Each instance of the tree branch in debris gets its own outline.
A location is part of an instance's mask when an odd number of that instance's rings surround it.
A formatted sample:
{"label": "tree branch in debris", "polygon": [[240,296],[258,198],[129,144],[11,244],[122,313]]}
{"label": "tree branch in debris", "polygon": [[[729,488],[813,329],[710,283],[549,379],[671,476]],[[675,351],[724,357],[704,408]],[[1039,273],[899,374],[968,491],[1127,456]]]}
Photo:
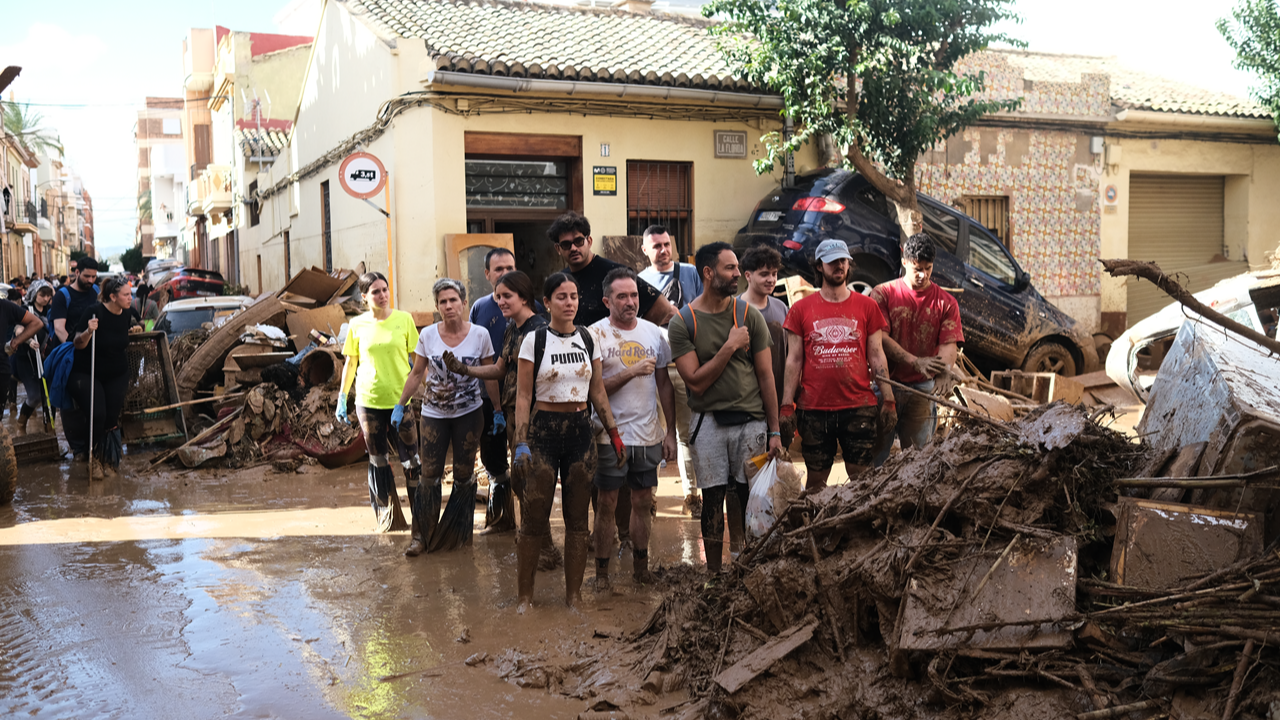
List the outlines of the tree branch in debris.
{"label": "tree branch in debris", "polygon": [[1100,260],[1106,272],[1114,277],[1131,276],[1147,279],[1188,309],[1204,318],[1260,345],[1275,354],[1280,354],[1280,341],[1274,340],[1219,313],[1198,300],[1180,284],[1167,275],[1154,263],[1123,259]]}

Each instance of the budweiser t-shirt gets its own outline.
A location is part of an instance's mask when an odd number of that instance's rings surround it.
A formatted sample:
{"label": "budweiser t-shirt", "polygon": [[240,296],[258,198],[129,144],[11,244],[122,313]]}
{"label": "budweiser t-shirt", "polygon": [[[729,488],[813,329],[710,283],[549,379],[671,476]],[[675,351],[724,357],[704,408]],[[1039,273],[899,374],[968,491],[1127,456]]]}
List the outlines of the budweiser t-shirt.
{"label": "budweiser t-shirt", "polygon": [[887,324],[877,304],[859,293],[852,293],[845,301],[837,303],[825,300],[820,293],[814,293],[795,303],[786,317],[784,328],[802,338],[804,351],[801,393],[797,401],[799,407],[809,410],[835,410],[877,404],[877,398],[871,390],[867,351],[868,338],[876,332],[886,328]]}
{"label": "budweiser t-shirt", "polygon": [[[904,279],[900,278],[875,287],[869,297],[878,304],[890,325],[886,334],[909,353],[918,357],[936,355],[939,346],[952,342],[962,345],[964,341],[961,319],[957,301],[952,295],[933,282],[922,292],[914,291]],[[891,364],[890,378],[899,382],[909,384],[919,383],[928,379],[907,364]]]}

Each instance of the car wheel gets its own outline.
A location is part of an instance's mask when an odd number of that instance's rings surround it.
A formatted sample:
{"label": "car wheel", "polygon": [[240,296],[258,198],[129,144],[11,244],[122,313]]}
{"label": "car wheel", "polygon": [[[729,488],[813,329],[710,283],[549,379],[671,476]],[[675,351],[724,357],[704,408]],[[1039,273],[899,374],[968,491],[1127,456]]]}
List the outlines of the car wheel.
{"label": "car wheel", "polygon": [[859,256],[854,259],[853,263],[854,267],[850,271],[848,283],[851,289],[863,295],[868,295],[875,286],[893,279],[883,262],[869,256]]}
{"label": "car wheel", "polygon": [[1071,350],[1059,342],[1053,341],[1042,341],[1029,352],[1022,366],[1023,370],[1027,372],[1050,372],[1069,377],[1076,375],[1076,360]]}

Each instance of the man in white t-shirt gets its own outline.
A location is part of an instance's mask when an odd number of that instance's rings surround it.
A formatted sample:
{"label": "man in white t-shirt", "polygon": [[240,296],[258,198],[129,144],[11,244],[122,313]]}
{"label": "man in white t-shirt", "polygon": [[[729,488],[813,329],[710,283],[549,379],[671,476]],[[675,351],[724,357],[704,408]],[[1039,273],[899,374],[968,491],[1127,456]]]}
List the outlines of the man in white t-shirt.
{"label": "man in white t-shirt", "polygon": [[675,422],[664,428],[652,398],[658,396],[665,418],[674,418],[674,391],[667,369],[671,359],[670,348],[659,326],[637,317],[640,305],[636,273],[625,266],[610,270],[603,282],[603,299],[610,316],[588,327],[601,354],[605,390],[627,454],[626,462],[619,467],[616,452],[601,429],[596,436],[598,460],[594,482],[598,491],[594,532],[594,542],[597,560],[595,585],[598,593],[610,590],[609,565],[616,522],[615,515],[620,489],[627,486],[631,491],[630,533],[633,561],[633,578],[641,584],[653,581],[648,566],[648,544],[652,520],[651,514],[660,461],[676,458]]}

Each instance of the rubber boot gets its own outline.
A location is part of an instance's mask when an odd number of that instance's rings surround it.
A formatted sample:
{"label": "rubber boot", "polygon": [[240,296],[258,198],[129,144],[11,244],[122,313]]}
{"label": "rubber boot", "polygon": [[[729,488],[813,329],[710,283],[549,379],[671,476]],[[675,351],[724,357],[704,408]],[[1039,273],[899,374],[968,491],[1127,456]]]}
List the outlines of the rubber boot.
{"label": "rubber boot", "polygon": [[522,613],[531,605],[534,588],[534,582],[538,566],[539,554],[545,536],[529,535],[519,532],[517,536],[516,546],[517,558],[517,586],[519,607],[517,611]]}
{"label": "rubber boot", "polygon": [[619,542],[618,557],[622,558],[623,554],[632,548],[629,529],[631,514],[631,489],[625,485],[619,490],[617,503],[615,509],[615,522]]}
{"label": "rubber boot", "polygon": [[91,479],[95,481],[101,481],[105,479],[105,475],[103,470],[103,466],[99,458],[95,456],[91,456],[89,457]]}
{"label": "rubber boot", "polygon": [[702,541],[706,557],[707,569],[708,573],[713,576],[717,575],[721,572],[723,551],[723,539],[712,540],[704,537]]}
{"label": "rubber boot", "polygon": [[491,480],[486,515],[486,526],[480,534],[485,535],[507,532],[516,529],[515,516],[514,495],[509,474],[505,473]]}
{"label": "rubber boot", "polygon": [[543,536],[540,551],[538,563],[538,569],[542,571],[548,571],[556,569],[562,566],[564,561],[562,555],[557,547],[556,547],[550,534]]}
{"label": "rubber boot", "polygon": [[735,485],[741,485],[731,481],[730,489],[726,496],[726,522],[730,540],[730,551],[731,557],[736,558],[743,550],[745,543],[745,504],[735,490]]}
{"label": "rubber boot", "polygon": [[571,608],[579,608],[581,601],[581,587],[589,554],[588,545],[590,534],[586,532],[566,532],[565,547],[565,561],[566,603]]}
{"label": "rubber boot", "polygon": [[422,532],[422,527],[420,523],[421,515],[421,507],[418,499],[421,472],[421,468],[406,468],[406,484],[411,514],[410,528],[411,538],[410,542],[403,554],[408,557],[415,557],[426,551],[426,540]]}
{"label": "rubber boot", "polygon": [[598,594],[609,594],[611,591],[611,583],[609,575],[609,558],[596,558],[596,569],[592,584],[594,591]]}
{"label": "rubber boot", "polygon": [[413,515],[418,524],[418,534],[411,539],[411,548],[415,541],[420,541],[421,547],[420,553],[426,550],[427,544],[434,533],[439,522],[442,500],[442,477],[420,479],[415,498],[417,502],[413,509]]}
{"label": "rubber boot", "polygon": [[17,419],[15,428],[17,436],[25,436],[27,433],[27,423],[35,412],[35,408],[24,403]]}
{"label": "rubber boot", "polygon": [[649,558],[647,550],[633,550],[633,580],[638,584],[644,585],[653,583],[656,579],[652,572],[648,568]]}

